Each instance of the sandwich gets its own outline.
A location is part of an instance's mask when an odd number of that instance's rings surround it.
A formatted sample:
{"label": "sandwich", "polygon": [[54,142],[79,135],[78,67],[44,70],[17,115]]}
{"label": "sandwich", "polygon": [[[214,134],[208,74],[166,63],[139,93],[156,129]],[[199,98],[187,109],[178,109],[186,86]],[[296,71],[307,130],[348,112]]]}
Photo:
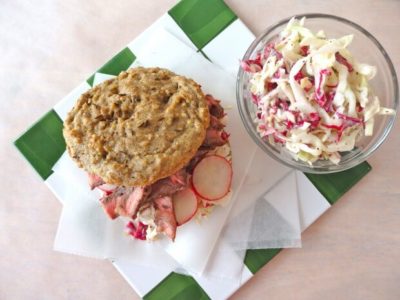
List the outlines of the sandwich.
{"label": "sandwich", "polygon": [[222,204],[229,198],[232,177],[231,154],[229,143],[229,134],[224,130],[226,119],[224,110],[219,100],[203,93],[200,85],[193,80],[161,68],[149,68],[137,67],[122,72],[117,76],[98,85],[81,95],[65,120],[63,131],[68,153],[78,166],[88,173],[89,188],[100,190],[99,202],[108,216],[112,219],[119,217],[127,218],[127,232],[136,239],[151,240],[167,235],[174,242],[177,228],[195,217],[199,218],[207,216],[215,205]]}

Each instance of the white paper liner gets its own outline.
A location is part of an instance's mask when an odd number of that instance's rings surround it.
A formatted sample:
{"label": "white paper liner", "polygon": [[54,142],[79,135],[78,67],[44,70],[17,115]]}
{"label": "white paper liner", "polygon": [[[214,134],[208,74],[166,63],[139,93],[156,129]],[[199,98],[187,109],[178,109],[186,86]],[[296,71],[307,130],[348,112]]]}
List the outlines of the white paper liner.
{"label": "white paper liner", "polygon": [[[238,198],[233,207],[205,273],[207,276],[211,277],[240,280],[244,265],[235,261],[243,262],[247,249],[288,248],[301,247],[301,232],[297,192],[297,184],[295,173],[287,168],[283,168],[276,162],[257,149],[250,167],[251,172],[247,174],[245,181],[238,194]],[[272,171],[273,177],[262,166],[269,166],[268,171]],[[281,179],[276,183],[276,177]],[[225,260],[230,261],[228,265]]]}
{"label": "white paper liner", "polygon": [[224,229],[222,237],[234,250],[253,249],[280,248],[297,247],[301,247],[301,234],[299,218],[295,174],[292,172],[274,186],[263,193],[254,201],[252,205],[234,217],[229,219],[227,224]]}

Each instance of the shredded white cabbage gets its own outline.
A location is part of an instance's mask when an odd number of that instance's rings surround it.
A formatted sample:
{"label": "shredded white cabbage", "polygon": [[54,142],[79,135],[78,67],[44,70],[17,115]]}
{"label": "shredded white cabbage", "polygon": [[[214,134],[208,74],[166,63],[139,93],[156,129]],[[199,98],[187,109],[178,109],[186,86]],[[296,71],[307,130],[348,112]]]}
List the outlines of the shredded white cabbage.
{"label": "shredded white cabbage", "polygon": [[250,90],[257,107],[257,120],[259,134],[268,141],[284,145],[294,157],[310,164],[320,159],[328,159],[337,165],[340,161],[340,152],[353,150],[359,137],[373,135],[375,115],[388,115],[396,113],[393,109],[381,107],[378,97],[373,94],[368,81],[378,73],[376,67],[357,62],[347,48],[353,40],[353,35],[346,35],[337,39],[328,39],[322,29],[315,34],[304,26],[305,18],[299,20],[292,18],[275,43],[266,45],[258,54],[256,58],[248,61],[252,75],[250,82]]}
{"label": "shredded white cabbage", "polygon": [[137,216],[137,220],[148,226],[146,230],[146,240],[154,240],[158,237],[157,227],[154,221],[155,217],[155,210],[153,206],[149,206],[149,207],[145,209],[138,212]]}

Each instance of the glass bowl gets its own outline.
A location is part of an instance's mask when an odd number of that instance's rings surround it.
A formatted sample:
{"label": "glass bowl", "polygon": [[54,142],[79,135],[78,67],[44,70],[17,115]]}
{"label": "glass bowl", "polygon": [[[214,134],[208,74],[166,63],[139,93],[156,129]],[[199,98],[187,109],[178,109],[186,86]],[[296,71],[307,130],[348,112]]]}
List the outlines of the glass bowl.
{"label": "glass bowl", "polygon": [[[236,90],[239,112],[245,127],[251,137],[260,148],[274,159],[290,167],[309,173],[330,173],[342,171],[353,167],[364,161],[374,153],[387,137],[395,121],[395,115],[390,116],[384,115],[375,117],[375,122],[373,136],[361,138],[352,151],[341,153],[341,161],[337,165],[328,160],[318,160],[311,165],[300,160],[296,161],[286,148],[278,145],[273,145],[261,138],[256,130],[256,107],[251,100],[251,94],[249,90],[249,82],[251,74],[245,72],[240,68],[238,73]],[[299,19],[306,16],[305,26],[315,32],[323,30],[328,38],[337,38],[349,34],[355,35],[353,41],[348,48],[357,60],[377,67],[377,75],[370,82],[374,93],[378,96],[383,107],[397,109],[399,95],[397,77],[392,63],[388,55],[380,43],[368,32],[358,25],[350,21],[336,16],[321,14],[307,14],[294,16]],[[244,55],[243,60],[255,58],[257,52],[270,42],[276,39],[291,18],[291,17],[277,23],[269,28],[252,43]]]}

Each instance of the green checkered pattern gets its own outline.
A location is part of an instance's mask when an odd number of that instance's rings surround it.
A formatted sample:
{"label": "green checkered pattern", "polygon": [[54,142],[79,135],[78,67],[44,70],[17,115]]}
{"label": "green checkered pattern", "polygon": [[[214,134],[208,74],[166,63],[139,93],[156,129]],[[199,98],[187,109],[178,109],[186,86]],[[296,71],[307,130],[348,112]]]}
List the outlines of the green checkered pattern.
{"label": "green checkered pattern", "polygon": [[[228,26],[237,18],[233,11],[221,0],[183,0],[171,9],[168,13],[182,30],[183,30],[199,51]],[[45,180],[52,174],[52,167],[65,151],[65,143],[62,133],[62,121],[55,111],[51,110],[15,141],[15,145],[41,177]],[[341,196],[371,170],[370,165],[366,162],[349,170],[340,173],[325,175],[305,174],[309,179],[331,204],[335,203]],[[143,299],[210,299],[197,282],[190,276],[179,274],[172,272],[151,291]],[[96,73],[115,75],[126,69],[135,61],[136,57],[129,48],[125,48],[85,81],[92,87]],[[244,263],[252,273],[256,272],[271,260],[282,249],[262,249],[258,250],[247,250]]]}
{"label": "green checkered pattern", "polygon": [[19,138],[15,141],[15,145],[41,177],[45,180],[53,173],[52,170],[53,165],[54,165],[64,152],[66,147],[62,132],[63,125],[62,121],[55,111],[51,110]]}

